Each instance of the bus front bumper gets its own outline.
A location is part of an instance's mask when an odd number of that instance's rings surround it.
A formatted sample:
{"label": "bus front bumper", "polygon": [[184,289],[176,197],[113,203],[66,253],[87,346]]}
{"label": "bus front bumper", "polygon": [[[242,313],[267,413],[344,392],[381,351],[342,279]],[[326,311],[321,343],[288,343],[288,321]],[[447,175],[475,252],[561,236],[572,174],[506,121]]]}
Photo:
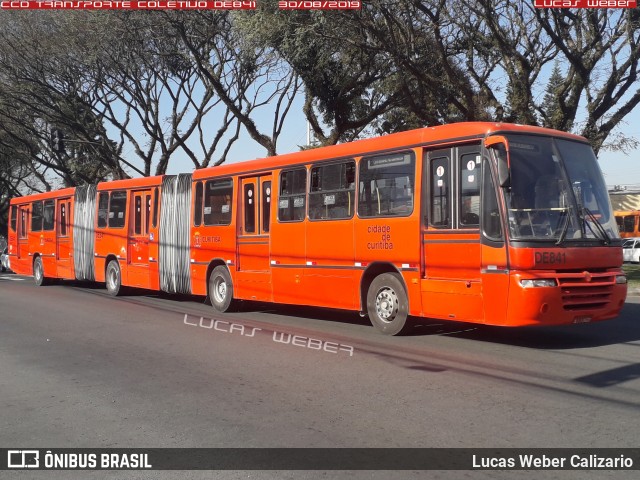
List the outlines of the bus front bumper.
{"label": "bus front bumper", "polygon": [[625,302],[627,291],[626,277],[620,269],[602,272],[575,272],[567,273],[538,271],[511,272],[507,313],[507,324],[513,326],[540,325],[552,325],[586,323],[615,318],[620,312]]}

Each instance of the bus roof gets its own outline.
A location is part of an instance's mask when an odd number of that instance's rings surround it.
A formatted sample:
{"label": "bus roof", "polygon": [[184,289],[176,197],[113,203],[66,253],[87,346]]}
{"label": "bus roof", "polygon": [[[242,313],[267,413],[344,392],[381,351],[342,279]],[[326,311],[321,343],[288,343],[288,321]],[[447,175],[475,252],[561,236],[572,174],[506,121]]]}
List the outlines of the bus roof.
{"label": "bus roof", "polygon": [[165,175],[157,175],[159,176],[145,177],[138,177],[129,179],[117,180],[106,182],[99,182],[97,190],[100,191],[119,189],[128,189],[142,187],[147,187],[160,186]]}
{"label": "bus roof", "polygon": [[56,190],[47,192],[39,193],[21,197],[16,197],[11,199],[10,204],[14,205],[36,201],[54,199],[62,197],[73,196],[75,192],[75,187],[70,187],[60,190]]}
{"label": "bus roof", "polygon": [[193,171],[193,179],[200,179],[215,176],[231,175],[236,174],[240,171],[257,172],[294,165],[302,164],[324,159],[334,159],[364,155],[387,150],[431,144],[458,142],[468,140],[480,139],[493,134],[502,133],[513,133],[530,134],[563,137],[574,141],[588,142],[585,138],[577,135],[540,127],[504,123],[484,122],[464,122],[431,127],[428,127],[335,145],[264,158],[228,164]]}

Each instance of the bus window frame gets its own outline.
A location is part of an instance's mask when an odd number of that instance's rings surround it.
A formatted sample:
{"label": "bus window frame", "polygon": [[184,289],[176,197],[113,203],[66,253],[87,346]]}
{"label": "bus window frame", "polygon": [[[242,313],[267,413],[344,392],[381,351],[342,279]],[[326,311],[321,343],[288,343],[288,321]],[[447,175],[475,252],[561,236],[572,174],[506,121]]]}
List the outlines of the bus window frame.
{"label": "bus window frame", "polygon": [[[127,207],[129,202],[129,196],[127,190],[123,189],[124,190],[114,190],[109,192],[109,203],[107,219],[107,228],[112,229],[120,229],[125,228],[126,224]],[[114,212],[113,218],[111,215],[113,204],[113,199],[115,193],[120,195],[125,194],[121,198],[117,198],[118,202],[123,202],[124,208],[122,211]],[[119,221],[114,226],[115,220],[121,220],[121,222]],[[115,216],[116,213],[120,214],[121,212],[122,215]]]}
{"label": "bus window frame", "polygon": [[[357,208],[356,202],[357,192],[356,188],[358,173],[358,163],[352,158],[347,158],[334,161],[324,162],[321,164],[311,164],[308,175],[307,202],[308,206],[307,211],[307,217],[311,222],[324,221],[347,220],[353,219],[355,213]],[[345,192],[349,195],[353,194],[353,198],[351,201],[351,212],[348,216],[332,217],[311,217],[312,206],[311,201],[311,196],[320,196],[335,193],[342,193]],[[320,189],[312,192],[313,184],[314,170],[337,166],[335,165],[343,165],[347,166],[344,171],[345,175],[345,182],[347,188],[324,190]],[[351,182],[352,188],[349,188],[349,179],[346,175],[349,164],[353,166],[353,182]]]}
{"label": "bus window frame", "polygon": [[[202,180],[203,186],[203,191],[202,206],[203,210],[201,226],[206,227],[228,226],[233,223],[234,207],[234,197],[236,188],[235,185],[235,181],[233,177],[215,177]],[[208,197],[207,192],[209,189],[209,183],[217,183],[228,182],[231,192],[224,195],[230,195],[229,204],[228,221],[225,223],[208,223],[207,217],[214,215],[211,213],[207,214],[204,209],[207,208],[207,203]]]}
{"label": "bus window frame", "polygon": [[[42,227],[42,231],[55,231],[55,199],[50,199],[48,200],[44,200],[43,203]],[[51,217],[47,221],[47,209]]]}
{"label": "bus window frame", "polygon": [[16,232],[17,230],[18,206],[16,205],[11,205],[10,208],[11,208],[10,217],[9,227],[11,231]]}
{"label": "bus window frame", "polygon": [[[370,155],[362,156],[357,163],[356,176],[356,186],[355,190],[356,202],[355,210],[359,219],[370,220],[385,218],[407,218],[412,216],[416,210],[416,185],[420,185],[420,178],[416,183],[417,169],[417,165],[416,156],[414,150],[401,149],[401,150]],[[411,198],[412,206],[411,210],[405,213],[395,215],[391,214],[379,215],[363,215],[360,211],[361,195],[363,191],[360,184],[364,184],[362,177],[362,168],[363,162],[367,162],[371,160],[376,159],[401,155],[406,155],[407,153],[410,157],[410,163],[413,163],[413,173],[412,194]],[[366,170],[371,170],[368,166]]]}
{"label": "bus window frame", "polygon": [[[278,223],[297,223],[302,222],[307,218],[308,202],[308,198],[309,170],[306,166],[299,166],[280,170],[278,177],[278,192],[277,215],[277,219]],[[299,219],[282,220],[280,216],[280,209],[281,211],[280,203],[282,198],[291,199],[295,197],[302,197],[304,198],[304,209],[302,217]],[[282,178],[284,174],[296,171],[304,171],[305,175],[304,188],[301,193],[289,194],[282,195],[282,184],[283,186]],[[301,207],[293,207],[293,209]]]}
{"label": "bus window frame", "polygon": [[193,226],[200,227],[203,223],[203,216],[204,194],[204,183],[201,181],[197,181],[195,187],[193,196],[194,200]]}
{"label": "bus window frame", "polygon": [[[43,201],[34,201],[31,205],[31,219],[30,232],[41,232],[43,224],[43,214],[44,208]],[[36,215],[36,205],[40,205],[40,211],[39,215]],[[33,222],[37,220],[35,219],[39,219],[39,225],[36,229]]]}

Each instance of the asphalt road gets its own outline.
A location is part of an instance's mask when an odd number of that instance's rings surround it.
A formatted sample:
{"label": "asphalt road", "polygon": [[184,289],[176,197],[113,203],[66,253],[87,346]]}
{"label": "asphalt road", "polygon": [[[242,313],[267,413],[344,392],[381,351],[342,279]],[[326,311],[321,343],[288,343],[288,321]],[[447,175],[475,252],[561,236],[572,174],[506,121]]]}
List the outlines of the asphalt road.
{"label": "asphalt road", "polygon": [[[107,447],[546,447],[640,447],[640,298],[630,297],[621,316],[613,321],[555,328],[513,330],[419,320],[408,337],[384,337],[356,314],[330,310],[245,304],[240,312],[217,316],[202,298],[159,296],[146,291],[111,299],[101,286],[57,285],[36,288],[30,278],[0,273],[0,447]],[[284,472],[210,472],[0,472],[0,478],[488,478],[637,478],[637,472]],[[298,335],[297,345],[275,342],[274,337]]]}

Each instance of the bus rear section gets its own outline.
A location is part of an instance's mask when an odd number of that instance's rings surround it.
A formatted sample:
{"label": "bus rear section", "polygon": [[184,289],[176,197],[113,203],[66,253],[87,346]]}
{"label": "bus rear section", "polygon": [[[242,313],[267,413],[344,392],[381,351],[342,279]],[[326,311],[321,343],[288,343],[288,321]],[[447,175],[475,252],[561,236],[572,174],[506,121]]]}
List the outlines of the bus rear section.
{"label": "bus rear section", "polygon": [[75,273],[73,258],[73,221],[75,188],[12,199],[9,214],[9,257],[12,270],[18,274],[33,275],[36,283],[40,285],[53,278],[74,279]]}

